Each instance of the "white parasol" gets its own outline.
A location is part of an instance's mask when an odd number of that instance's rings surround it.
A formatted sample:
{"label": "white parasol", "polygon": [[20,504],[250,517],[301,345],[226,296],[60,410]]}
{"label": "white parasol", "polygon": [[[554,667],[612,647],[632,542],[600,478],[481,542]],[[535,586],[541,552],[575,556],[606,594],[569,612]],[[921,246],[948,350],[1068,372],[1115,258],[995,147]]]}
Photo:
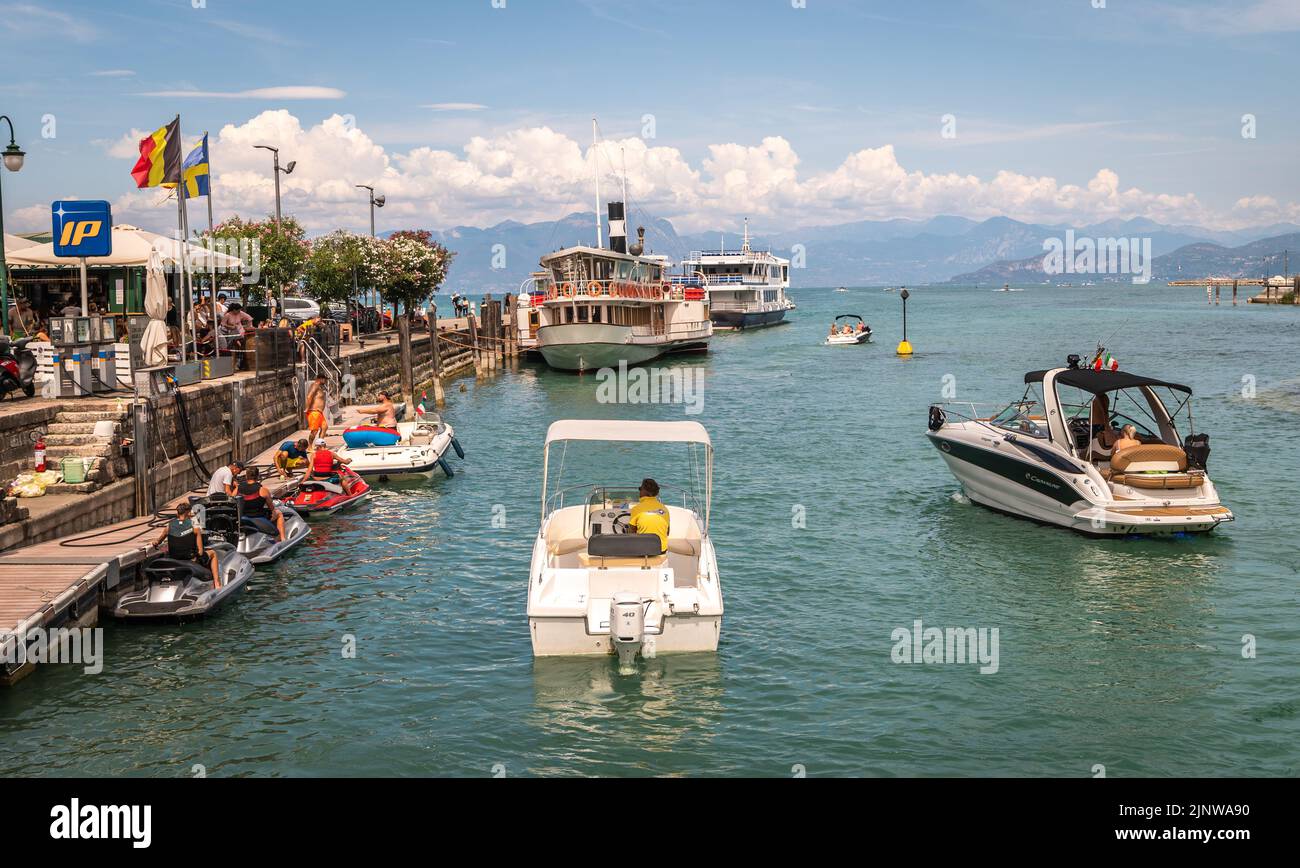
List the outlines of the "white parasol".
{"label": "white parasol", "polygon": [[167,345],[168,341],[166,322],[168,298],[162,255],[154,248],[149,255],[146,270],[146,289],[144,301],[144,311],[150,318],[141,340],[141,352],[145,367],[154,367],[166,365],[168,361]]}

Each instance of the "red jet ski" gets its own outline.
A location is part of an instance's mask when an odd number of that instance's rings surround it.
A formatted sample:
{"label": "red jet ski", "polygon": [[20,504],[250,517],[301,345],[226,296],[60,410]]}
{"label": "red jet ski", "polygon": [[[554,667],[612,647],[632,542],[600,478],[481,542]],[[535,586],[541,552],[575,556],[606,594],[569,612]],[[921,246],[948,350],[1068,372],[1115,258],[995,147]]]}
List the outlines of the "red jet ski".
{"label": "red jet ski", "polygon": [[295,495],[286,501],[296,511],[305,518],[328,516],[368,498],[371,488],[362,477],[344,465],[331,477],[306,480],[301,482]]}

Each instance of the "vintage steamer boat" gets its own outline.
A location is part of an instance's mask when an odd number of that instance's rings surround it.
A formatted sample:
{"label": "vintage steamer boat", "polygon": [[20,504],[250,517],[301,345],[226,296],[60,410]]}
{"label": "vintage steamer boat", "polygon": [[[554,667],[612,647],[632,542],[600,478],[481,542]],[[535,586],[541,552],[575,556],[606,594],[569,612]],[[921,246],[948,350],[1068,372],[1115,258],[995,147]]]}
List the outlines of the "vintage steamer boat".
{"label": "vintage steamer boat", "polygon": [[712,334],[707,294],[702,287],[674,285],[665,277],[666,260],[662,257],[644,255],[644,230],[639,233],[638,242],[628,249],[622,202],[609,203],[610,248],[577,246],[559,250],[540,259],[545,275],[533,283],[542,291],[528,294],[530,321],[536,313],[536,348],[550,366],[561,370],[582,371],[646,363],[668,353],[705,352]]}

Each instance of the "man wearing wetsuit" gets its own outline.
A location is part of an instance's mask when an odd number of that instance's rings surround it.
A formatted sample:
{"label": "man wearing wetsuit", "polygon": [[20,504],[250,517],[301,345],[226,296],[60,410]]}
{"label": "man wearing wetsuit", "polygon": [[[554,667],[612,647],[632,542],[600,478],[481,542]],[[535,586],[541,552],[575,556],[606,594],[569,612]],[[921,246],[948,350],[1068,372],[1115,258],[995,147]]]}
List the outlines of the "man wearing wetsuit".
{"label": "man wearing wetsuit", "polygon": [[284,542],[286,537],[283,514],[274,507],[271,493],[261,482],[259,468],[251,467],[245,471],[245,479],[236,484],[236,497],[242,502],[242,517],[248,519],[262,519],[273,522],[277,529],[280,542]]}
{"label": "man wearing wetsuit", "polygon": [[170,521],[153,545],[159,546],[166,542],[167,546],[167,557],[175,560],[209,565],[215,589],[221,587],[217,554],[214,550],[205,550],[201,531],[195,523],[191,513],[191,505],[187,502],[181,502],[176,509],[176,518]]}
{"label": "man wearing wetsuit", "polygon": [[632,508],[629,523],[639,534],[654,534],[659,537],[661,554],[667,552],[667,540],[670,530],[669,510],[658,498],[660,487],[652,478],[645,478],[639,489],[640,501]]}

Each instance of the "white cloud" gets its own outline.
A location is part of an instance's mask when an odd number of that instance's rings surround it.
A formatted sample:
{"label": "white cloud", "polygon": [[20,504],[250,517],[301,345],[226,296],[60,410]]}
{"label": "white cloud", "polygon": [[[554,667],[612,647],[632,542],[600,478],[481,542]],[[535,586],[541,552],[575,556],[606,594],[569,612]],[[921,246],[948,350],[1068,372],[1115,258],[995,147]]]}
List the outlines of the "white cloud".
{"label": "white cloud", "polygon": [[[457,151],[426,147],[391,152],[339,114],[307,128],[286,109],[264,111],[242,124],[229,124],[210,138],[217,215],[263,216],[274,211],[274,185],[269,157],[254,144],[280,147],[282,162],[297,161],[295,172],[281,178],[284,213],[295,214],[313,235],[340,227],[361,230],[369,227],[366,199],[354,184],[373,184],[389,203],[378,215],[379,228],[417,227],[443,229],[463,224],[485,226],[509,219],[527,222],[555,219],[592,206],[594,165],[598,166],[606,199],[620,187],[624,159],[634,221],[649,216],[669,218],[681,232],[735,226],[743,216],[767,218],[763,223],[784,229],[857,220],[956,214],[978,219],[1003,215],[1026,221],[1080,223],[1132,217],[1233,228],[1272,219],[1296,219],[1297,205],[1247,198],[1226,214],[1213,213],[1190,192],[1164,193],[1123,186],[1115,172],[1103,167],[1081,184],[1004,169],[990,177],[953,173],[928,173],[902,166],[892,144],[858,150],[829,171],[803,172],[798,154],[786,139],[773,135],[754,145],[713,144],[698,165],[691,165],[679,150],[632,137],[604,142],[596,152],[548,126],[527,127],[489,136],[473,136]],[[126,195],[115,207],[126,221],[165,229],[173,214],[153,192]],[[102,143],[112,154],[133,157],[142,131],[132,130],[117,141]]]}
{"label": "white cloud", "polygon": [[117,78],[132,77],[136,75],[135,70],[123,69],[110,69],[106,70],[101,70],[90,73],[91,77],[100,77]]}
{"label": "white cloud", "polygon": [[487,109],[486,105],[474,103],[452,102],[425,104],[419,107],[439,111],[477,111]]}
{"label": "white cloud", "polygon": [[69,40],[80,43],[89,43],[98,38],[98,31],[81,16],[75,16],[29,3],[2,3],[0,7],[0,30],[25,39]]}
{"label": "white cloud", "polygon": [[345,92],[336,88],[312,86],[278,86],[236,91],[220,91],[174,90],[147,92],[138,95],[152,97],[224,99],[306,100],[341,99],[347,96]]}
{"label": "white cloud", "polygon": [[1214,1],[1211,5],[1161,5],[1151,10],[1171,17],[1187,30],[1213,33],[1226,36],[1250,34],[1283,33],[1300,31],[1300,4],[1293,0],[1250,0],[1231,2]]}

